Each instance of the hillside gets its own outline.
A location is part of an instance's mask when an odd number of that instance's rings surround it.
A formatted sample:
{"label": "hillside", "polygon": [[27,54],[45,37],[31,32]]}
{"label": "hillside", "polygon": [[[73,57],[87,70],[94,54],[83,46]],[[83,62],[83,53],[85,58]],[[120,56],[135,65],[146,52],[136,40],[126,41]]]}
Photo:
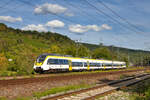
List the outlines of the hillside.
{"label": "hillside", "polygon": [[138,50],[125,48],[113,46],[106,46],[102,44],[98,45],[85,43],[82,43],[82,44],[91,50],[93,50],[97,48],[104,47],[108,48],[112,53],[113,51],[114,56],[116,56],[118,61],[119,60],[123,57],[121,56],[126,56],[130,63],[132,63],[134,65],[142,65],[140,64],[145,65],[150,64],[150,62],[148,62],[150,58],[149,59],[150,55],[150,51],[148,51]]}
{"label": "hillside", "polygon": [[[43,53],[55,53],[65,55],[71,55],[75,57],[90,57],[94,58],[115,60],[130,61],[130,63],[139,64],[135,62],[139,62],[140,58],[139,53],[143,58],[144,59],[149,57],[149,52],[134,50],[123,48],[119,48],[119,53],[117,52],[118,48],[117,47],[113,47],[113,52],[111,48],[111,47],[95,45],[91,44],[80,43],[76,43],[72,40],[66,36],[57,33],[47,32],[28,31],[24,31],[7,27],[6,25],[1,23],[0,26],[0,74],[3,75],[10,75],[14,74],[16,75],[29,74],[33,73],[33,69],[32,68],[36,57]],[[127,56],[129,53],[129,57]]]}

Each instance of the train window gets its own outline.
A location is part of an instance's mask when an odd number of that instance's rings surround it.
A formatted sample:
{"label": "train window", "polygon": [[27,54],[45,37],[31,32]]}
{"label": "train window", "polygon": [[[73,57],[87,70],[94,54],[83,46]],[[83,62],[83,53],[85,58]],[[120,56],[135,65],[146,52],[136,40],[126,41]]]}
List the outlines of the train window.
{"label": "train window", "polygon": [[48,59],[47,64],[59,64],[59,60],[57,59]]}
{"label": "train window", "polygon": [[89,67],[93,67],[93,63],[88,64],[91,66]]}
{"label": "train window", "polygon": [[116,64],[113,64],[113,66],[116,66]]}
{"label": "train window", "polygon": [[73,66],[78,66],[77,62],[72,62],[72,66],[75,67]]}
{"label": "train window", "polygon": [[83,63],[81,62],[79,62],[79,66],[82,67],[83,65]]}
{"label": "train window", "polygon": [[59,64],[59,59],[54,59],[54,63],[57,64]]}
{"label": "train window", "polygon": [[64,64],[64,60],[63,59],[59,59],[59,64]]}
{"label": "train window", "polygon": [[74,67],[75,66],[83,66],[83,63],[81,62],[72,62],[72,66]]}
{"label": "train window", "polygon": [[99,63],[97,63],[97,67],[100,67],[102,65]]}
{"label": "train window", "polygon": [[91,68],[92,67],[96,67],[97,65],[97,63],[90,63]]}
{"label": "train window", "polygon": [[108,66],[112,66],[112,63],[106,63],[103,65]]}
{"label": "train window", "polygon": [[113,64],[113,66],[120,66],[120,64]]}
{"label": "train window", "polygon": [[102,67],[105,66],[103,62],[102,64]]}
{"label": "train window", "polygon": [[68,60],[64,60],[64,64],[69,64]]}
{"label": "train window", "polygon": [[106,65],[108,66],[112,66],[112,64],[110,63],[108,64]]}
{"label": "train window", "polygon": [[84,67],[87,67],[87,63],[84,63]]}

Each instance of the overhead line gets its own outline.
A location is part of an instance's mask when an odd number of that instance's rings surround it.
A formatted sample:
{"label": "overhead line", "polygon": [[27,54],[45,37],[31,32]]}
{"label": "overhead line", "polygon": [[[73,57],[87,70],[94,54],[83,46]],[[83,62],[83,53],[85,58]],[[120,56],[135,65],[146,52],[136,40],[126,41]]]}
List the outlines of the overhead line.
{"label": "overhead line", "polygon": [[99,4],[100,2],[101,4],[102,5],[109,10],[115,15],[125,22],[129,25],[138,30],[139,31],[144,32],[142,31],[138,28],[138,27],[131,23],[126,19],[122,17],[117,13],[109,7],[103,2],[100,0],[98,0]]}
{"label": "overhead line", "polygon": [[[94,17],[94,19],[96,19],[100,21],[102,20],[97,19],[95,16],[90,17],[90,14],[88,13],[79,7],[79,6],[75,6],[75,5],[73,5],[72,3],[69,2],[69,0],[68,1],[67,0],[63,0],[69,4],[69,6],[73,6],[74,8],[77,8],[80,9],[79,11],[85,14],[84,15],[87,15],[87,17],[89,17],[90,20],[93,21],[92,19],[93,19],[93,17]],[[91,18],[92,18],[92,19]]]}
{"label": "overhead line", "polygon": [[4,8],[4,6],[7,6],[10,2],[12,0],[8,0],[8,2],[7,2],[1,6],[0,7],[0,8]]}
{"label": "overhead line", "polygon": [[120,22],[109,15],[107,14],[103,11],[99,9],[88,1],[89,0],[85,0],[87,3],[89,5],[98,11],[98,12],[103,14],[104,15],[108,17],[112,20],[117,23],[121,26],[130,30],[137,33],[135,30],[130,29],[130,27],[128,27],[125,25],[120,23]]}

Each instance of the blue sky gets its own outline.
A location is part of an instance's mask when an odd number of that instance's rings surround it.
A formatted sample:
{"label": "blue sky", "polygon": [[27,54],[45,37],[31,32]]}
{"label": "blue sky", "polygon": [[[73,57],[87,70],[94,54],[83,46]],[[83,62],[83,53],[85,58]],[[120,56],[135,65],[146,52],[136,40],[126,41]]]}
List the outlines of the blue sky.
{"label": "blue sky", "polygon": [[[112,45],[124,47],[128,48],[137,49],[150,50],[150,38],[149,40],[150,34],[150,19],[149,21],[150,15],[150,0],[12,0],[1,0],[0,7],[0,22],[4,23],[11,27],[20,29],[25,30],[50,31],[59,33],[67,36],[74,40],[79,40],[83,42],[95,44],[103,43],[105,45]],[[102,5],[99,1],[101,1],[119,15],[129,22],[133,24],[136,28],[133,27],[128,24],[115,15],[109,10]],[[115,22],[107,16],[103,15],[101,12],[96,10],[96,8],[100,10],[119,22],[120,24]],[[95,6],[89,5],[89,3]]]}

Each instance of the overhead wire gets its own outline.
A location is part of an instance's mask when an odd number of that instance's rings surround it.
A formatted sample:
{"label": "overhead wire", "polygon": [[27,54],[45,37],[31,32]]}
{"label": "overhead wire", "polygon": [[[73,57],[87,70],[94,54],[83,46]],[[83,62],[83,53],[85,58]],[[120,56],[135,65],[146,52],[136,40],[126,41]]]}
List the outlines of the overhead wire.
{"label": "overhead wire", "polygon": [[126,19],[122,17],[116,12],[111,8],[105,4],[105,3],[100,0],[98,0],[98,2],[110,11],[115,15],[125,22],[132,27],[141,32],[144,32],[142,31],[138,28],[138,27],[131,23]]}
{"label": "overhead wire", "polygon": [[99,12],[99,13],[104,15],[111,19],[110,21],[114,23],[114,22],[118,24],[124,28],[136,33],[138,32],[132,29],[133,28],[128,27],[125,25],[121,23],[117,20],[103,11],[99,9],[94,5],[89,2],[88,0],[84,0],[85,2]]}
{"label": "overhead wire", "polygon": [[4,5],[6,8],[7,4],[8,6],[11,0],[8,0],[8,1],[4,3],[4,4],[0,6],[0,8],[4,8]]}
{"label": "overhead wire", "polygon": [[[68,2],[66,1],[68,0],[63,0],[67,2],[67,4],[68,4],[74,7],[74,8],[78,8],[80,12],[81,11],[82,11],[82,13],[86,13],[84,14],[88,16],[86,17],[89,17],[89,14],[85,11],[83,11],[80,7],[76,6],[75,6],[72,4]],[[95,21],[93,20],[97,21],[98,20],[99,22],[99,19],[95,18],[91,21]],[[124,37],[131,38],[127,36],[126,36]],[[92,17],[94,17],[93,15]],[[114,39],[115,39],[115,38],[114,37]]]}
{"label": "overhead wire", "polygon": [[[91,17],[91,15],[82,9],[78,6],[76,6],[69,2],[69,0],[67,1],[68,0],[63,0],[67,3],[65,4],[69,4],[69,6],[73,7],[80,10],[77,11],[79,11],[83,14],[86,15],[86,19],[88,17],[89,20],[93,21],[97,22],[97,20],[102,22],[103,21],[99,19],[94,16]],[[94,19],[95,20],[93,20],[93,19]]]}

